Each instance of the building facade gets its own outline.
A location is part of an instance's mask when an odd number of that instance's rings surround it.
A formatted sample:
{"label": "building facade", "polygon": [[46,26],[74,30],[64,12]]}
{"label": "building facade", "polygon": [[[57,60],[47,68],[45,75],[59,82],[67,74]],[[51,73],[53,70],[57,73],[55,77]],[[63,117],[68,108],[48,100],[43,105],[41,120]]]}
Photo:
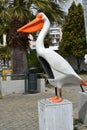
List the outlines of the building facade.
{"label": "building facade", "polygon": [[54,22],[53,24],[52,22],[50,29],[49,30],[49,34],[52,40],[52,44],[48,47],[54,50],[58,50],[59,44],[60,40],[61,42],[62,36],[62,30],[61,26]]}

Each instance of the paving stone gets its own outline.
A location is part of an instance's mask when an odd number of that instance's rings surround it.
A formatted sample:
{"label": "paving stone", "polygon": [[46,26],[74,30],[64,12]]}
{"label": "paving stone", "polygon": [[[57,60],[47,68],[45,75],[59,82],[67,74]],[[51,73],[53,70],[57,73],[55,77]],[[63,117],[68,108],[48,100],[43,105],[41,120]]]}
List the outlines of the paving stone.
{"label": "paving stone", "polygon": [[[38,117],[38,101],[45,98],[50,98],[48,97],[54,96],[54,88],[52,87],[48,87],[47,85],[46,92],[42,93],[28,94],[14,94],[3,97],[3,99],[0,99],[0,130],[39,130]],[[87,125],[85,125],[79,122],[78,115],[78,91],[80,91],[80,87],[78,86],[67,86],[63,88],[63,96],[66,100],[67,99],[73,103],[74,119],[75,120],[77,120],[75,124],[74,123],[75,130],[87,130]]]}

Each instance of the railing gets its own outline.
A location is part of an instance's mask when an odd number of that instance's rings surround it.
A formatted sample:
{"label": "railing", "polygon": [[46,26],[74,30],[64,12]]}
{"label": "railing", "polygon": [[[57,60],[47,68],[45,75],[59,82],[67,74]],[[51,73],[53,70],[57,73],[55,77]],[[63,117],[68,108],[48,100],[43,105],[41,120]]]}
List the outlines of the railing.
{"label": "railing", "polygon": [[8,73],[6,74],[0,74],[1,79],[4,80],[14,80],[25,79],[26,78],[26,74],[16,74]]}

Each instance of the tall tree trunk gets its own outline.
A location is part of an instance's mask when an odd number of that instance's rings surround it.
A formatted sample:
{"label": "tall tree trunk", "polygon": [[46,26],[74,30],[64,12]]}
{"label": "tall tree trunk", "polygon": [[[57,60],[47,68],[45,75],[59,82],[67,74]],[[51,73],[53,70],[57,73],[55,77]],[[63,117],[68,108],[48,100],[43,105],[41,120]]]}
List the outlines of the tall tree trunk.
{"label": "tall tree trunk", "polygon": [[24,23],[23,23],[16,18],[13,18],[11,23],[11,27],[8,31],[7,36],[7,43],[10,48],[11,52],[11,58],[12,70],[14,74],[25,74],[28,68],[27,65],[27,58],[26,53],[29,42],[28,41],[28,34],[24,33],[18,33],[17,30],[18,28],[24,25]]}
{"label": "tall tree trunk", "polygon": [[27,63],[27,61],[26,50],[22,49],[21,50],[18,46],[14,48],[11,48],[11,60],[13,73],[18,74],[22,74],[26,73],[28,68]]}

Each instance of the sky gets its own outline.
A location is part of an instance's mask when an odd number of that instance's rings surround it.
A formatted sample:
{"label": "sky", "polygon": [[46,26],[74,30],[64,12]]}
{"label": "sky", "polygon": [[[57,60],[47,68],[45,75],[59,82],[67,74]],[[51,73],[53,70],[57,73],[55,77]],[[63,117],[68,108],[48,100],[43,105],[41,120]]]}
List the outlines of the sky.
{"label": "sky", "polygon": [[75,0],[78,4],[79,2],[82,3],[82,0]]}

